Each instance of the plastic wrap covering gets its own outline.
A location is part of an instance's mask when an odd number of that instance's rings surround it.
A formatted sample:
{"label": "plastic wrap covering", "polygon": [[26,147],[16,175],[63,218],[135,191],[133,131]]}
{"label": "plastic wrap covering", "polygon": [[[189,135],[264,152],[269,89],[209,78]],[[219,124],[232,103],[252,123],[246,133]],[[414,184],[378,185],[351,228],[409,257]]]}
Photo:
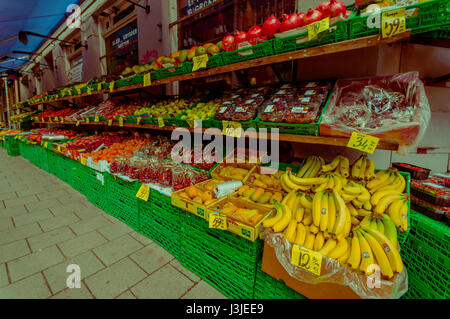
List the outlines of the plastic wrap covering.
{"label": "plastic wrap covering", "polygon": [[340,265],[336,260],[325,257],[322,258],[322,275],[318,276],[292,264],[291,259],[292,243],[283,239],[283,234],[275,234],[267,230],[264,234],[264,239],[268,245],[274,248],[276,256],[279,262],[290,276],[297,280],[310,284],[328,283],[332,283],[350,287],[359,297],[366,299],[399,299],[408,289],[408,277],[406,268],[391,281],[381,279],[380,288],[371,288],[367,285],[368,277],[360,273],[353,270],[349,267]]}
{"label": "plastic wrap covering", "polygon": [[319,134],[326,136],[342,136],[349,137],[353,131],[356,131],[378,137],[383,140],[397,142],[403,147],[417,146],[428,125],[430,118],[430,108],[423,84],[419,78],[418,72],[410,72],[402,74],[367,78],[338,80],[331,98],[322,120]]}

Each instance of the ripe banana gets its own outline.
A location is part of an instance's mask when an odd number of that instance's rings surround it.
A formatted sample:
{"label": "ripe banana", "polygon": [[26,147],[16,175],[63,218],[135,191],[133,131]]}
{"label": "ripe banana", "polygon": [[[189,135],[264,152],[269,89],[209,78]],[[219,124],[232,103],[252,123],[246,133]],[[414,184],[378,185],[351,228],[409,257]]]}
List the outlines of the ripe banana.
{"label": "ripe banana", "polygon": [[303,245],[306,237],[306,231],[307,231],[305,227],[302,223],[298,223],[297,225],[295,241],[295,244],[302,245]]}
{"label": "ripe banana", "polygon": [[365,177],[365,173],[367,165],[367,156],[362,156],[361,167],[359,173],[359,179],[363,180]]}
{"label": "ripe banana", "polygon": [[288,186],[285,181],[287,177],[287,175],[286,174],[282,174],[280,178],[280,183],[284,191],[288,192],[288,193],[292,191],[293,189]]}
{"label": "ripe banana", "polygon": [[328,216],[327,229],[328,233],[332,233],[334,228],[337,216],[336,209],[336,207],[334,195],[331,191],[328,196]]}
{"label": "ripe banana", "polygon": [[305,241],[303,245],[305,247],[309,249],[313,249],[315,239],[315,235],[312,233],[308,231],[307,230]]}
{"label": "ripe banana", "polygon": [[382,220],[378,219],[376,219],[377,230],[382,233],[384,234],[385,233],[384,230],[384,225]]}
{"label": "ripe banana", "polygon": [[351,246],[351,250],[349,258],[347,262],[352,269],[358,269],[361,261],[361,251],[359,241],[357,234],[354,234],[352,239]]}
{"label": "ripe banana", "polygon": [[362,209],[358,209],[358,216],[362,216],[364,217],[369,216],[373,213],[372,212],[361,208]]}
{"label": "ripe banana", "polygon": [[378,172],[374,179],[367,183],[366,185],[367,189],[368,189],[371,191],[380,185],[381,185],[388,182],[387,181],[390,176],[387,172],[388,171],[382,171]]}
{"label": "ripe banana", "polygon": [[298,207],[297,212],[296,210],[295,218],[297,222],[301,222],[302,221],[304,216],[305,210],[303,207]]}
{"label": "ripe banana", "polygon": [[322,170],[323,172],[327,172],[335,170],[338,165],[340,161],[340,160],[339,156],[338,156],[334,158],[331,163],[322,166]]}
{"label": "ripe banana", "polygon": [[291,178],[293,177],[293,176],[289,170],[287,172],[282,175],[281,176],[280,180],[282,181],[282,185],[283,187],[283,182],[288,189],[293,190],[301,190],[305,191],[310,189],[310,186],[300,185],[297,184],[293,182]]}
{"label": "ripe banana", "polygon": [[373,268],[369,269],[367,268],[371,265],[375,263],[372,250],[371,249],[369,244],[366,239],[365,239],[361,233],[361,231],[357,231],[356,233],[358,237],[361,253],[361,262],[359,267],[362,272],[366,275],[370,275],[374,272]]}
{"label": "ripe banana", "polygon": [[341,156],[340,161],[340,174],[345,178],[347,178],[349,175],[349,161],[347,157],[343,156]]}
{"label": "ripe banana", "polygon": [[274,233],[279,233],[283,231],[288,225],[290,222],[292,218],[292,213],[289,207],[285,206],[287,205],[282,203],[279,205],[281,205],[283,212],[283,216],[276,224],[272,226]]}
{"label": "ripe banana", "polygon": [[361,193],[356,199],[359,201],[364,203],[365,202],[369,201],[371,197],[371,195],[367,189],[365,187],[361,186],[360,185]]}
{"label": "ripe banana", "polygon": [[383,188],[372,194],[372,196],[370,199],[370,203],[374,206],[376,206],[380,199],[386,196],[396,194],[401,194],[401,192],[394,190],[389,190],[391,189],[386,190]]}
{"label": "ripe banana", "polygon": [[275,204],[277,211],[275,216],[267,219],[263,221],[263,226],[267,228],[269,228],[273,226],[280,221],[283,216],[283,211],[281,207],[278,203],[275,203]]}
{"label": "ripe banana", "polygon": [[371,215],[366,215],[362,220],[359,225],[362,227],[365,226],[369,227],[370,225],[370,223]]}
{"label": "ripe banana", "polygon": [[386,254],[388,258],[393,271],[400,273],[403,271],[403,263],[399,252],[392,242],[383,234],[375,230],[365,227],[360,228],[365,231],[374,237],[380,244]]}
{"label": "ripe banana", "polygon": [[351,172],[351,176],[354,178],[358,179],[360,175],[362,162],[363,158],[362,156],[352,165]]}
{"label": "ripe banana", "polygon": [[361,224],[360,223],[360,222],[356,217],[352,216],[351,219],[351,224],[356,226],[357,225]]}
{"label": "ripe banana", "polygon": [[319,227],[321,231],[323,231],[327,230],[329,210],[329,193],[328,191],[324,191],[324,192],[321,199],[320,216],[319,221]]}
{"label": "ripe banana", "polygon": [[397,234],[397,230],[395,225],[391,219],[387,214],[383,214],[382,217],[383,224],[384,228],[384,234],[393,244],[397,249],[399,247],[398,243]]}
{"label": "ripe banana", "polygon": [[402,200],[398,200],[396,201],[395,201],[389,206],[387,211],[391,219],[392,220],[396,227],[400,228],[400,227],[402,223],[400,214],[402,205]]}
{"label": "ripe banana", "polygon": [[393,277],[393,271],[388,258],[379,242],[370,234],[366,232],[362,231],[361,233],[369,244],[379,266],[380,266],[381,274],[386,277],[391,278]]}
{"label": "ripe banana", "polygon": [[365,178],[366,180],[370,180],[375,177],[374,169],[375,171],[375,166],[373,161],[371,159],[367,158],[367,165],[365,171]]}
{"label": "ripe banana", "polygon": [[390,173],[388,178],[383,182],[376,186],[369,190],[373,193],[382,188],[392,186],[395,180],[395,175]]}
{"label": "ripe banana", "polygon": [[287,228],[286,227],[285,239],[290,242],[293,243],[294,243],[296,236],[296,231],[297,223],[295,219],[291,219]]}
{"label": "ripe banana", "polygon": [[314,162],[313,164],[309,170],[310,171],[306,173],[304,177],[312,178],[316,176],[318,176],[317,175],[321,168],[322,164],[319,158],[317,157],[315,157]]}
{"label": "ripe banana", "polygon": [[343,265],[345,264],[350,256],[351,250],[351,238],[347,238],[346,240],[348,244],[347,243],[347,248],[345,252],[342,256],[337,259],[340,264]]}
{"label": "ripe banana", "polygon": [[309,178],[300,178],[293,175],[288,172],[288,176],[290,181],[294,184],[302,186],[310,186],[320,184],[318,185],[325,183],[327,180],[324,178],[319,177]]}
{"label": "ripe banana", "polygon": [[288,200],[289,202],[293,196],[294,196],[295,192],[296,191],[292,190],[282,199],[281,203],[286,204],[287,204]]}
{"label": "ripe banana", "polygon": [[309,231],[314,234],[317,234],[319,232],[319,228],[313,224],[309,226]]}
{"label": "ripe banana", "polygon": [[339,193],[341,193],[343,185],[343,183],[340,176],[338,175],[334,175],[333,178],[334,185],[334,189]]}
{"label": "ripe banana", "polygon": [[331,238],[327,240],[323,246],[319,251],[321,253],[325,255],[326,255],[332,250],[336,247],[337,243],[337,241],[335,239]]}
{"label": "ripe banana", "polygon": [[300,196],[300,205],[304,207],[305,208],[312,209],[312,203],[313,199],[308,195],[304,193],[301,193]]}
{"label": "ripe banana", "polygon": [[402,198],[402,194],[395,194],[391,195],[388,195],[380,199],[376,206],[375,207],[374,212],[381,215],[382,214],[384,213],[391,203]]}
{"label": "ripe banana", "polygon": [[309,168],[310,168],[314,161],[314,156],[309,156],[306,161],[305,163],[297,174],[298,177],[304,177],[305,174]]}
{"label": "ripe banana", "polygon": [[314,243],[313,248],[314,251],[318,251],[323,247],[325,240],[323,232],[318,232],[316,235]]}
{"label": "ripe banana", "polygon": [[343,255],[346,251],[348,248],[348,243],[346,239],[344,238],[342,239],[340,239],[334,249],[329,252],[329,254],[327,254],[328,257],[333,259],[337,259]]}
{"label": "ripe banana", "polygon": [[324,193],[324,191],[320,191],[316,193],[313,200],[312,209],[313,224],[317,226],[318,228],[320,225],[321,208],[322,202],[322,197]]}
{"label": "ripe banana", "polygon": [[358,216],[358,212],[355,208],[351,203],[347,203],[346,205],[350,212],[351,216],[356,216],[354,217]]}
{"label": "ripe banana", "polygon": [[400,228],[402,232],[406,232],[408,227],[408,215],[407,217],[408,211],[408,201],[404,199],[400,208],[400,218],[401,222],[400,224]]}
{"label": "ripe banana", "polygon": [[313,222],[312,216],[312,212],[308,209],[305,209],[305,213],[302,223],[306,226],[310,226]]}
{"label": "ripe banana", "polygon": [[337,216],[335,224],[333,231],[333,233],[337,236],[343,235],[345,226],[345,224],[347,217],[346,205],[340,195],[334,190],[333,191],[334,198],[335,200],[335,204],[338,216]]}
{"label": "ripe banana", "polygon": [[346,205],[345,207],[345,211],[347,216],[346,217],[344,229],[344,237],[346,238],[349,234],[352,226],[351,215],[349,210]]}

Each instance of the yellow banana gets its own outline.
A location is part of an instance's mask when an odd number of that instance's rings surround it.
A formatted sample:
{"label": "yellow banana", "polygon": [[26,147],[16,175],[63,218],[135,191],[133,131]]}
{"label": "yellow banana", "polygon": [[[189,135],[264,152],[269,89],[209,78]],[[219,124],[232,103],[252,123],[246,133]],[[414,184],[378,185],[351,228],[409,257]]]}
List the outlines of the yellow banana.
{"label": "yellow banana", "polygon": [[367,156],[363,156],[362,158],[360,171],[359,172],[359,179],[363,179],[365,178],[365,174],[367,163]]}
{"label": "yellow banana", "polygon": [[313,224],[309,226],[309,231],[314,234],[317,234],[319,232],[319,228]]}
{"label": "yellow banana", "polygon": [[370,265],[375,264],[373,253],[368,242],[367,241],[363,236],[360,231],[356,231],[359,241],[361,253],[361,262],[359,267],[362,272],[366,275],[371,275],[375,269],[371,268],[370,270],[369,267]]}
{"label": "yellow banana", "polygon": [[367,158],[367,165],[365,171],[365,178],[366,180],[370,180],[375,176],[374,172],[375,168],[374,162],[369,158]]}
{"label": "yellow banana", "polygon": [[395,225],[391,219],[387,214],[383,214],[382,217],[383,224],[384,230],[384,234],[393,244],[397,249],[398,247],[397,230]]}
{"label": "yellow banana", "polygon": [[285,196],[281,202],[281,203],[286,204],[288,203],[286,202],[289,202],[293,196],[294,196],[295,192],[293,189],[292,191],[288,192],[286,196]]}
{"label": "yellow banana", "polygon": [[353,182],[350,182],[348,185],[343,188],[343,192],[349,194],[349,195],[353,195],[357,196],[361,194],[362,190],[360,186],[360,185],[357,184]]}
{"label": "yellow banana", "polygon": [[303,177],[309,168],[313,163],[314,156],[309,156],[306,161],[305,163],[297,174],[298,177]]}
{"label": "yellow banana", "polygon": [[283,231],[288,225],[290,222],[292,218],[292,213],[289,207],[285,206],[287,205],[282,203],[280,204],[283,210],[283,216],[276,224],[272,226],[274,233],[279,233]]}
{"label": "yellow banana", "polygon": [[381,171],[378,173],[383,172],[383,174],[379,174],[381,175],[375,177],[374,179],[367,183],[366,187],[371,191],[373,189],[386,182],[390,176],[390,175],[385,172],[387,171]]}
{"label": "yellow banana", "polygon": [[365,201],[362,208],[366,210],[370,211],[372,210],[372,206],[369,200],[367,201]]}
{"label": "yellow banana", "polygon": [[343,177],[347,178],[349,175],[349,161],[347,157],[343,156],[341,156],[340,161],[340,172]]}
{"label": "yellow banana", "polygon": [[356,210],[358,211],[358,216],[367,217],[365,216],[369,216],[373,213],[372,212],[361,208],[361,209]]}
{"label": "yellow banana", "polygon": [[393,277],[393,271],[388,258],[379,242],[371,235],[369,233],[362,231],[362,234],[370,246],[378,265],[380,266],[381,274],[386,277],[391,278]]}
{"label": "yellow banana", "polygon": [[388,178],[383,182],[376,186],[371,189],[370,190],[371,193],[373,193],[382,188],[388,187],[393,185],[393,184],[395,180],[395,176],[394,174],[390,174]]}
{"label": "yellow banana", "polygon": [[312,205],[312,212],[313,224],[317,226],[318,228],[320,225],[321,208],[322,202],[322,197],[324,193],[324,191],[320,191],[315,194]]}
{"label": "yellow banana", "polygon": [[334,180],[333,175],[331,175],[326,184],[326,189],[334,189],[335,184]]}
{"label": "yellow banana", "polygon": [[346,239],[347,243],[347,248],[343,255],[337,259],[340,264],[343,265],[345,264],[350,256],[351,250],[351,239],[349,238]]}
{"label": "yellow banana", "polygon": [[306,230],[305,226],[301,223],[298,223],[297,225],[295,241],[295,244],[302,245],[303,245],[306,237]]}
{"label": "yellow banana", "polygon": [[315,239],[315,235],[308,231],[307,230],[305,241],[303,245],[305,247],[309,249],[313,249]]}
{"label": "yellow banana", "polygon": [[351,216],[356,216],[354,217],[358,216],[358,212],[355,208],[351,203],[347,203],[346,205],[350,212]]}
{"label": "yellow banana", "polygon": [[321,231],[323,231],[327,230],[328,221],[329,217],[329,193],[328,191],[324,191],[324,192],[321,199],[321,208],[319,222],[319,227]]}
{"label": "yellow banana", "polygon": [[371,197],[371,195],[367,189],[365,187],[361,186],[360,185],[361,193],[358,197],[357,195],[357,200],[364,203],[365,202],[369,201]]}
{"label": "yellow banana", "polygon": [[310,178],[299,178],[293,175],[288,173],[288,176],[291,182],[297,185],[304,186],[310,186],[320,184],[322,184],[326,182],[326,180],[327,179],[318,177]]}
{"label": "yellow banana", "polygon": [[310,170],[310,173],[305,175],[304,177],[313,178],[317,175],[320,170],[322,165],[320,159],[316,157],[313,165]]}
{"label": "yellow banana", "polygon": [[358,237],[355,233],[352,238],[350,255],[347,261],[348,265],[354,270],[358,269],[361,261],[361,251]]}
{"label": "yellow banana", "polygon": [[375,230],[365,227],[360,228],[365,231],[374,237],[380,244],[387,256],[393,271],[400,273],[403,271],[403,263],[399,252],[392,242],[383,234]]}
{"label": "yellow banana", "polygon": [[336,247],[337,241],[335,239],[331,238],[327,240],[323,246],[319,251],[321,253],[325,255],[326,255],[332,250]]}
{"label": "yellow banana", "polygon": [[354,225],[359,225],[360,223],[360,222],[355,216],[351,216],[351,224]]}
{"label": "yellow banana", "polygon": [[349,234],[351,229],[352,224],[351,219],[351,215],[349,210],[346,205],[345,207],[346,215],[347,215],[346,217],[344,229],[344,235],[345,239]]}
{"label": "yellow banana", "polygon": [[[298,201],[298,197],[297,192],[294,191],[294,193],[285,204],[290,208],[292,212],[295,212],[297,208],[296,207]],[[293,219],[295,217],[294,213],[293,215]]]}
{"label": "yellow banana", "polygon": [[353,202],[352,203],[355,207],[359,208],[363,208],[361,207],[365,204],[364,203],[359,201],[360,200],[355,199],[351,201]]}
{"label": "yellow banana", "polygon": [[340,161],[340,159],[338,156],[334,158],[331,163],[322,166],[322,170],[323,172],[327,172],[335,170],[338,165]]}
{"label": "yellow banana", "polygon": [[306,208],[312,209],[312,200],[311,196],[308,195],[304,193],[303,193],[301,194],[300,195],[300,205]]}
{"label": "yellow banana", "polygon": [[324,236],[322,232],[318,232],[316,235],[314,243],[313,248],[314,251],[318,251],[323,247],[325,240]]}
{"label": "yellow banana", "polygon": [[380,232],[384,234],[384,225],[382,220],[378,219],[376,219],[377,230]]}
{"label": "yellow banana", "polygon": [[287,228],[286,229],[285,239],[290,242],[293,243],[294,243],[296,236],[296,232],[297,222],[294,220],[296,219],[291,219],[291,220]]}
{"label": "yellow banana", "polygon": [[374,206],[376,206],[380,199],[388,195],[398,194],[402,194],[401,193],[395,190],[389,190],[381,189],[374,193],[373,193],[371,198],[370,199],[370,203]]}
{"label": "yellow banana", "polygon": [[400,199],[402,198],[402,194],[391,194],[393,195],[389,195],[385,196],[379,200],[375,207],[374,212],[381,215],[382,214],[383,214],[390,204],[396,200]]}
{"label": "yellow banana", "polygon": [[311,186],[299,185],[295,183],[291,180],[291,176],[294,176],[292,175],[291,175],[290,171],[288,171],[282,175],[281,178],[282,180],[289,189],[294,190],[304,190],[302,191],[309,190]]}
{"label": "yellow banana", "polygon": [[334,189],[339,193],[341,193],[343,185],[341,178],[339,175],[334,175],[333,177],[334,185]]}
{"label": "yellow banana", "polygon": [[343,200],[339,194],[334,190],[333,191],[334,198],[335,200],[335,204],[338,216],[337,216],[333,232],[336,236],[342,235],[344,231],[345,225],[345,223],[347,216],[346,206]]}
{"label": "yellow banana", "polygon": [[351,176],[354,178],[359,178],[361,170],[362,160],[362,156],[352,165],[351,172]]}
{"label": "yellow banana", "polygon": [[296,210],[296,215],[295,217],[297,222],[301,222],[303,219],[305,211],[305,208],[301,207],[298,207],[297,212]]}
{"label": "yellow banana", "polygon": [[404,192],[404,191],[406,187],[406,182],[404,177],[399,173],[398,172],[397,178],[400,179],[400,185],[399,190],[400,192]]}
{"label": "yellow banana", "polygon": [[275,203],[277,211],[275,216],[267,219],[263,221],[263,226],[267,228],[269,228],[276,224],[276,223],[280,221],[283,216],[283,211],[281,207],[278,203]]}
{"label": "yellow banana", "polygon": [[328,216],[327,229],[328,233],[332,233],[334,228],[335,222],[337,217],[335,199],[334,200],[334,195],[333,193],[329,193],[328,198]]}
{"label": "yellow banana", "polygon": [[312,211],[308,209],[305,209],[305,214],[303,219],[302,222],[305,226],[310,226],[313,222],[312,215]]}
{"label": "yellow banana", "polygon": [[407,200],[403,200],[403,202],[400,208],[400,217],[401,221],[400,228],[402,232],[406,232],[408,227],[408,202]]}
{"label": "yellow banana", "polygon": [[361,221],[359,225],[362,227],[365,226],[369,227],[371,218],[371,215],[366,215]]}
{"label": "yellow banana", "polygon": [[356,198],[356,195],[351,195],[346,193],[342,193],[344,194],[341,194],[341,196],[346,203],[350,202],[351,201]]}
{"label": "yellow banana", "polygon": [[280,183],[284,191],[288,192],[288,193],[292,191],[293,189],[288,186],[285,181],[287,177],[287,175],[286,174],[282,174],[280,178]]}
{"label": "yellow banana", "polygon": [[340,239],[334,249],[331,250],[327,255],[328,257],[333,259],[337,259],[343,255],[346,251],[348,247],[348,243],[346,239],[344,238],[342,239]]}
{"label": "yellow banana", "polygon": [[400,228],[401,224],[400,210],[402,205],[402,200],[400,199],[398,200],[393,202],[389,207],[387,211],[392,220],[396,227]]}

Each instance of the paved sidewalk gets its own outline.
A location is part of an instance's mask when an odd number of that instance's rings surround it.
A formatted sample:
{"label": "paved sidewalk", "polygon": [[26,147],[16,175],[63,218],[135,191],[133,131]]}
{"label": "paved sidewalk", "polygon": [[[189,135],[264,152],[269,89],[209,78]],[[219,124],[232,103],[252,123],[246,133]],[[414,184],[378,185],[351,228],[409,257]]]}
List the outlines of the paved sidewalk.
{"label": "paved sidewalk", "polygon": [[[222,294],[181,265],[175,258],[154,242],[91,204],[85,197],[54,176],[36,167],[21,157],[9,157],[2,147],[0,153],[0,298],[126,298],[209,298],[225,298]],[[69,264],[76,264],[80,266],[81,274],[81,288],[67,288],[66,280],[71,273],[66,270]]]}

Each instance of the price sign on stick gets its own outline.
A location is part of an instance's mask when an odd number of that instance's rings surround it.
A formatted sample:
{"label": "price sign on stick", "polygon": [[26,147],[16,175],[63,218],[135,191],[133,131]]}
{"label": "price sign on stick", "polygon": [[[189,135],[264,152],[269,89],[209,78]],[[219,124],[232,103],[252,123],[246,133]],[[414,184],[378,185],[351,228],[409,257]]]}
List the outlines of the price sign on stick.
{"label": "price sign on stick", "polygon": [[312,40],[314,38],[320,33],[324,31],[329,29],[329,17],[328,17],[324,19],[307,25],[308,35],[308,40]]}
{"label": "price sign on stick", "polygon": [[222,121],[223,131],[223,135],[239,138],[241,137],[242,128],[241,124],[236,122],[230,121]]}
{"label": "price sign on stick", "polygon": [[137,119],[137,125],[139,125],[141,121],[141,119],[143,118],[139,117]]}
{"label": "price sign on stick", "polygon": [[113,122],[112,118],[111,120],[110,118],[108,121],[108,126],[111,126]]}
{"label": "price sign on stick", "polygon": [[150,72],[148,73],[146,73],[143,78],[143,85],[144,87],[152,85],[151,84],[151,76]]}
{"label": "price sign on stick", "polygon": [[353,132],[351,136],[347,145],[347,147],[352,148],[368,153],[372,154],[377,147],[379,140],[379,138],[364,134],[356,132]]}
{"label": "price sign on stick", "polygon": [[405,18],[406,12],[406,8],[400,8],[400,9],[384,12],[383,11],[381,18],[382,22],[382,34],[383,38],[388,38],[406,31],[406,22]]}
{"label": "price sign on stick", "polygon": [[145,201],[148,201],[149,196],[150,192],[150,187],[144,184],[142,184],[136,195],[136,197]]}
{"label": "price sign on stick", "polygon": [[119,126],[122,127],[123,127],[123,117],[119,117]]}
{"label": "price sign on stick", "polygon": [[221,215],[217,213],[215,213],[209,215],[209,228],[219,229],[223,230],[227,230],[227,219],[225,215]]}
{"label": "price sign on stick", "polygon": [[77,121],[76,124],[76,126],[79,126],[80,125],[80,121]]}
{"label": "price sign on stick", "polygon": [[99,122],[99,117],[97,114],[94,119],[95,122]]}
{"label": "price sign on stick", "polygon": [[87,94],[90,95],[92,94],[92,90],[91,87],[88,86],[87,89]]}
{"label": "price sign on stick", "polygon": [[111,83],[110,81],[109,88],[110,92],[113,92],[114,90],[114,83],[115,83],[113,80]]}
{"label": "price sign on stick", "polygon": [[193,67],[192,71],[196,71],[202,68],[206,68],[207,67],[207,63],[209,59],[207,54],[205,54],[193,58],[192,60],[193,62]]}
{"label": "price sign on stick", "polygon": [[158,124],[159,128],[161,128],[165,126],[164,119],[160,117],[158,117]]}
{"label": "price sign on stick", "polygon": [[291,264],[292,264],[308,271],[320,277],[321,272],[322,258],[322,254],[300,246],[296,245],[292,246]]}

